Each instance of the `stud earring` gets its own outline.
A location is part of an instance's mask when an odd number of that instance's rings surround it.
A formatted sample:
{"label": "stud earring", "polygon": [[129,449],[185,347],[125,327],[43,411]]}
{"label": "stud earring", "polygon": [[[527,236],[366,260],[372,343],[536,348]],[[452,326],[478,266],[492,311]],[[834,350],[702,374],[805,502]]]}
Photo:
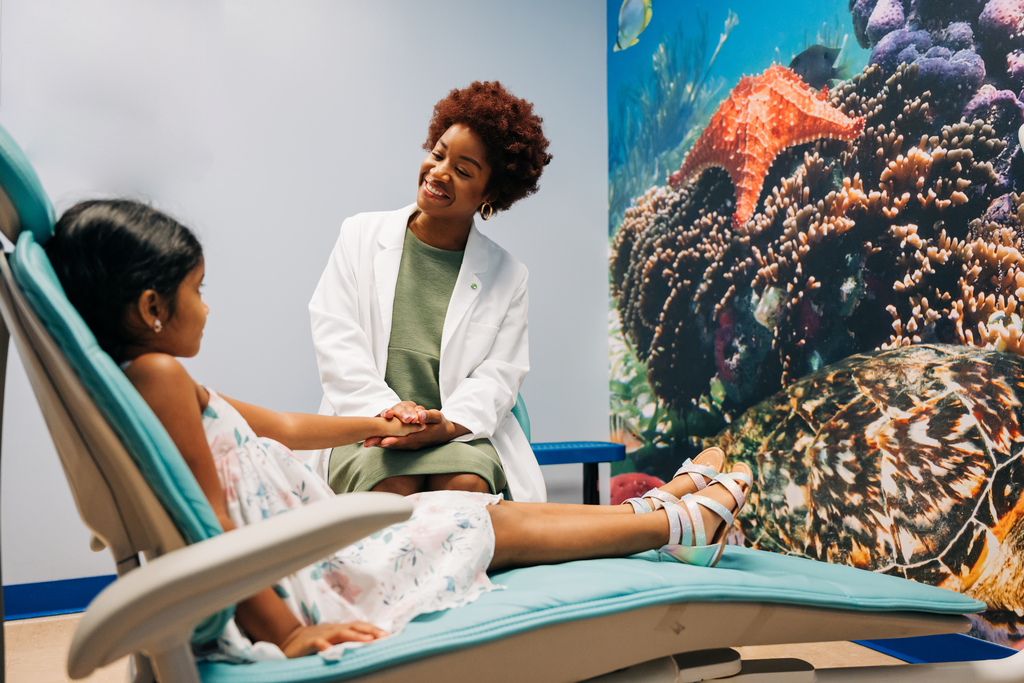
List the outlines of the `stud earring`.
{"label": "stud earring", "polygon": [[485,201],[480,208],[480,215],[483,221],[487,221],[493,214],[493,208],[490,203]]}
{"label": "stud earring", "polygon": [[164,327],[159,319],[155,319],[153,326],[153,329],[155,333],[160,333]]}

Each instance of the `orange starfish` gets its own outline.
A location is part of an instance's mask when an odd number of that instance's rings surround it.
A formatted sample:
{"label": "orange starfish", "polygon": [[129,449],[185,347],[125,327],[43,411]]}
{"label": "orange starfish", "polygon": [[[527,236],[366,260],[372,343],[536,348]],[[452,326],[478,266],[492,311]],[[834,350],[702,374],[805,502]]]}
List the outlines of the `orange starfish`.
{"label": "orange starfish", "polygon": [[669,183],[675,188],[710,166],[720,166],[727,171],[736,189],[736,211],[733,216],[734,228],[744,224],[753,214],[767,173],[775,158],[786,148],[822,138],[836,138],[848,141],[860,135],[864,127],[864,119],[848,117],[825,102],[827,88],[818,94],[790,69],[773,64],[761,75],[744,77],[720,106],[699,138],[684,159],[680,170],[670,176]]}

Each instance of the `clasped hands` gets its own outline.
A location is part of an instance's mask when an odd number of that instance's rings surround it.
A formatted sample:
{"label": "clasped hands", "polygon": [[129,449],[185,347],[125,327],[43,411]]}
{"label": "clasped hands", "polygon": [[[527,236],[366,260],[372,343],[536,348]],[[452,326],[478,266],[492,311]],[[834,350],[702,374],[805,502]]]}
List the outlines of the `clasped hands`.
{"label": "clasped hands", "polygon": [[364,447],[378,446],[398,450],[415,450],[442,444],[469,432],[469,430],[448,420],[440,410],[428,410],[412,401],[403,401],[380,413],[380,417],[387,419],[396,418],[406,424],[422,424],[423,429],[404,436],[369,437],[363,443]]}

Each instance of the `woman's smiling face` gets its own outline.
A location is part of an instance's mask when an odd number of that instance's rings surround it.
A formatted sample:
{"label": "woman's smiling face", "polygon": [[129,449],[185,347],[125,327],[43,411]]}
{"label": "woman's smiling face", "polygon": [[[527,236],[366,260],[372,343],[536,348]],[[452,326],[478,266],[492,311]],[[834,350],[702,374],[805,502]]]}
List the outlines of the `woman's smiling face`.
{"label": "woman's smiling face", "polygon": [[463,124],[455,124],[444,133],[421,164],[417,205],[421,212],[433,218],[452,220],[469,220],[487,198],[485,191],[491,175],[491,169],[486,159],[486,149],[480,136]]}

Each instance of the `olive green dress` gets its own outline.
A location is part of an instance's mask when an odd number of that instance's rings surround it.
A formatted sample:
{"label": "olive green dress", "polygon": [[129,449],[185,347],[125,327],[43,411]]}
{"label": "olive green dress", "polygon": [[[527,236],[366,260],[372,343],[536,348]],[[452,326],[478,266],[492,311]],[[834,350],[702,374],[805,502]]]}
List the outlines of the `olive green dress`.
{"label": "olive green dress", "polygon": [[[441,409],[438,375],[441,340],[445,316],[461,266],[464,252],[437,249],[422,242],[407,229],[396,286],[385,380],[403,401],[413,401],[427,409]],[[331,453],[328,470],[328,484],[337,493],[370,490],[381,481],[392,476],[461,473],[475,474],[487,482],[492,493],[507,493],[507,482],[499,457],[489,439],[477,439],[466,442],[451,442],[414,451],[393,450],[377,447],[365,448],[360,444],[337,447]]]}

